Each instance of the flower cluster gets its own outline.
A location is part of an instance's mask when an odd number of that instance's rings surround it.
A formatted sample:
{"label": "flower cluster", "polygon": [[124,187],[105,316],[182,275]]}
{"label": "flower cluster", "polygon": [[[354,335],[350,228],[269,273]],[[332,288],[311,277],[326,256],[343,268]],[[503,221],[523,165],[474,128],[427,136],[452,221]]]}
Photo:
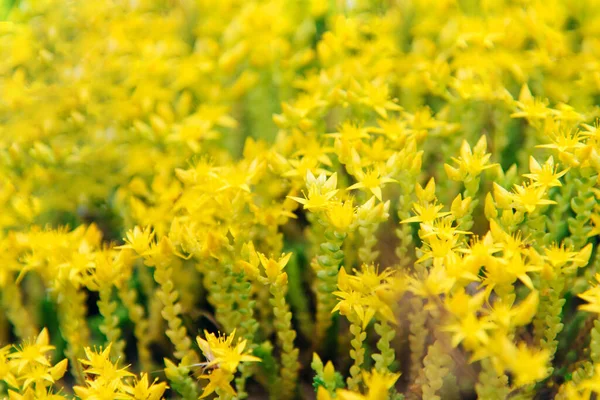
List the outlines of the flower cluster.
{"label": "flower cluster", "polygon": [[201,397],[204,398],[214,391],[218,390],[220,395],[224,393],[232,395],[236,394],[229,382],[233,379],[233,375],[241,362],[256,362],[261,360],[258,358],[244,353],[246,345],[246,340],[239,341],[235,346],[233,343],[235,333],[235,329],[229,337],[217,337],[213,334],[205,332],[206,339],[197,338],[198,343],[201,350],[207,359],[206,368],[213,369],[209,374],[200,376],[210,380],[209,384],[205,387],[204,392]]}
{"label": "flower cluster", "polygon": [[68,361],[65,359],[52,366],[50,355],[46,354],[56,348],[50,344],[47,330],[43,329],[37,337],[34,342],[25,342],[19,346],[6,346],[0,349],[0,380],[4,381],[9,388],[9,395],[11,399],[26,399],[30,398],[43,399],[63,398],[53,392],[52,385],[63,377],[67,368]]}
{"label": "flower cluster", "polygon": [[186,0],[87,1],[19,0],[0,4],[0,398],[33,399],[281,398],[356,399],[556,398],[590,399],[600,395],[600,107],[600,7],[595,0],[380,1]]}
{"label": "flower cluster", "polygon": [[128,371],[126,367],[122,368],[117,368],[117,363],[114,363],[110,360],[111,344],[105,349],[93,350],[89,348],[85,348],[86,359],[79,360],[85,369],[86,378],[85,381],[86,386],[76,386],[73,388],[77,396],[82,399],[104,399],[141,400],[157,400],[161,399],[167,387],[166,383],[149,382],[147,374],[143,373],[140,378],[132,381],[134,375]]}

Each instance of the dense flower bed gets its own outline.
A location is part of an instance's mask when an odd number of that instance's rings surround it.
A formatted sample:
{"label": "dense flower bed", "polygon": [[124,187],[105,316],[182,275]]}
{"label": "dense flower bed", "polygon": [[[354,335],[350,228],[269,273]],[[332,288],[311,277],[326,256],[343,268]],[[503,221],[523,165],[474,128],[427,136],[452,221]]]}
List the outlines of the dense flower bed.
{"label": "dense flower bed", "polygon": [[159,399],[163,398],[382,399],[590,399],[600,395],[600,188],[600,3],[595,0],[219,0],[12,0],[0,5],[0,395],[12,399]]}

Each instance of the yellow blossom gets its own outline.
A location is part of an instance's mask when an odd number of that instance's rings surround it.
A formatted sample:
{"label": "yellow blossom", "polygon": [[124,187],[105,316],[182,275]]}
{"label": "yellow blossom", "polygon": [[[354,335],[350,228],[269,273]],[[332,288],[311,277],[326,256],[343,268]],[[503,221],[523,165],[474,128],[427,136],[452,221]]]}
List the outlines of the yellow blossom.
{"label": "yellow blossom", "polygon": [[46,354],[47,353],[56,347],[49,345],[49,338],[47,329],[45,327],[37,337],[34,343],[27,343],[21,346],[18,351],[8,355],[9,360],[13,360],[18,374],[26,368],[35,366],[36,364],[40,364],[44,366],[51,366]]}
{"label": "yellow blossom", "polygon": [[487,140],[484,134],[479,140],[472,150],[467,141],[463,141],[460,150],[460,157],[452,159],[459,168],[452,167],[446,163],[444,166],[449,177],[454,180],[464,180],[479,175],[482,171],[496,166],[496,164],[490,164],[488,163],[491,153],[486,153],[487,149]]}
{"label": "yellow blossom", "polygon": [[[590,312],[599,313],[600,315],[600,286],[596,283],[593,287],[578,295],[581,298],[587,302],[587,304],[584,304],[579,307],[582,310]],[[600,274],[596,274],[595,277],[596,282],[600,282]]]}
{"label": "yellow blossom", "polygon": [[414,204],[413,212],[418,215],[403,220],[402,223],[410,223],[415,222],[428,223],[432,223],[436,219],[441,218],[447,215],[451,214],[451,212],[440,212],[445,206],[433,203],[425,205]]}
{"label": "yellow blossom", "polygon": [[558,166],[555,166],[553,158],[549,157],[542,167],[532,155],[531,155],[529,163],[530,173],[522,175],[535,182],[535,184],[546,188],[550,187],[561,186],[559,179],[568,172],[569,168],[568,168],[558,173]]}
{"label": "yellow blossom", "polygon": [[342,400],[376,400],[389,398],[388,393],[389,389],[393,386],[401,374],[397,374],[386,372],[379,372],[374,370],[370,372],[363,372],[363,379],[368,392],[363,395],[346,390],[339,389],[336,393],[338,398]]}
{"label": "yellow blossom", "polygon": [[258,256],[263,267],[265,271],[267,277],[270,282],[274,282],[279,276],[289,261],[292,253],[284,254],[277,260],[270,258],[265,257],[262,253],[258,253]]}
{"label": "yellow blossom", "polygon": [[304,205],[305,209],[314,211],[325,210],[332,204],[332,198],[338,193],[337,184],[337,176],[335,173],[328,178],[322,173],[316,179],[310,171],[307,174],[306,183],[308,191],[304,198],[290,196],[288,197]]}
{"label": "yellow blossom", "polygon": [[507,367],[515,376],[515,382],[516,386],[521,386],[534,383],[543,379],[548,375],[548,370],[547,365],[549,361],[549,354],[547,350],[535,350],[529,349],[523,342],[516,346],[509,340],[506,337],[503,342],[503,352],[500,356]]}
{"label": "yellow blossom", "polygon": [[335,227],[338,232],[345,232],[349,230],[355,221],[356,213],[352,200],[347,200],[343,202],[340,201],[333,203],[327,211],[327,216],[329,221],[333,227]]}
{"label": "yellow blossom", "polygon": [[552,110],[547,107],[549,103],[547,99],[535,98],[533,97],[529,88],[525,83],[521,89],[518,101],[514,102],[518,111],[511,114],[511,117],[516,118],[527,118],[532,120],[543,119],[549,116]]}
{"label": "yellow blossom", "polygon": [[452,345],[455,347],[464,341],[464,345],[469,349],[475,349],[481,346],[485,346],[489,340],[488,331],[494,328],[496,325],[485,318],[479,318],[473,314],[469,313],[462,317],[456,322],[448,325],[443,329],[446,331],[452,333]]}
{"label": "yellow blossom", "polygon": [[382,201],[382,187],[387,183],[396,182],[395,180],[385,176],[381,176],[380,171],[376,169],[365,172],[358,170],[357,173],[357,178],[358,182],[348,187],[347,190],[360,189],[366,189],[370,191],[378,200]]}
{"label": "yellow blossom", "polygon": [[126,387],[125,390],[127,392],[136,400],[157,400],[161,399],[165,391],[168,387],[166,383],[164,382],[157,383],[157,378],[150,384],[147,373],[143,373],[140,379],[137,379],[134,387]]}
{"label": "yellow blossom", "polygon": [[243,353],[246,347],[246,340],[238,340],[237,344],[234,344],[235,330],[229,336],[216,336],[215,334],[205,331],[205,339],[197,336],[197,342],[208,361],[208,366],[216,366],[220,369],[231,373],[235,372],[238,366],[242,362],[259,362],[260,358]]}

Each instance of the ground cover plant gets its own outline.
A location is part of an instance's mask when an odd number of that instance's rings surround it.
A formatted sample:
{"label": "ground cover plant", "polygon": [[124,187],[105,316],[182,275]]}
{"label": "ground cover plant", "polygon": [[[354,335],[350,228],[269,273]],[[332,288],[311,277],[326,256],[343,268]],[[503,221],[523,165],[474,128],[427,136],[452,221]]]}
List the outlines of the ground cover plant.
{"label": "ground cover plant", "polygon": [[17,399],[319,399],[592,399],[600,395],[600,180],[600,2],[594,0],[89,0],[3,0],[0,7],[0,398]]}

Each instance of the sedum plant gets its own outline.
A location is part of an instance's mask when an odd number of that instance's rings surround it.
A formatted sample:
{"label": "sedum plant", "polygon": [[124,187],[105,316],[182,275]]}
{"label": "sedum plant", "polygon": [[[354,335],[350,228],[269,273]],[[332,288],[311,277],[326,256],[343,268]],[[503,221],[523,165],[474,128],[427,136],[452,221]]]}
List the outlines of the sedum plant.
{"label": "sedum plant", "polygon": [[250,1],[162,0],[108,1],[13,0],[0,3],[0,398],[15,400],[54,399],[340,399],[593,399],[600,395],[600,102],[600,4],[594,0],[458,0]]}

